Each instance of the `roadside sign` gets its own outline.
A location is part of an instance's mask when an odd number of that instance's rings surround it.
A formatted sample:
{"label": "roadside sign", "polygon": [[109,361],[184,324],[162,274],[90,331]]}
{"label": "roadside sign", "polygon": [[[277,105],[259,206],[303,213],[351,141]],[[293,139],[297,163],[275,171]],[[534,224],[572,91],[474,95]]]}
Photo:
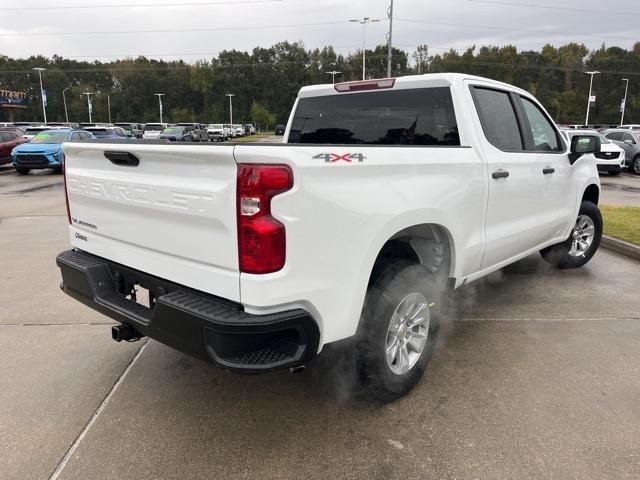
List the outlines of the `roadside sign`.
{"label": "roadside sign", "polygon": [[43,104],[45,107],[48,106],[47,101],[47,91],[45,90],[43,90],[42,93]]}
{"label": "roadside sign", "polygon": [[589,99],[590,103],[595,103],[596,101],[596,97],[595,95],[591,95]]}
{"label": "roadside sign", "polygon": [[621,103],[620,110],[621,113],[624,112],[625,106],[625,99],[623,99]]}

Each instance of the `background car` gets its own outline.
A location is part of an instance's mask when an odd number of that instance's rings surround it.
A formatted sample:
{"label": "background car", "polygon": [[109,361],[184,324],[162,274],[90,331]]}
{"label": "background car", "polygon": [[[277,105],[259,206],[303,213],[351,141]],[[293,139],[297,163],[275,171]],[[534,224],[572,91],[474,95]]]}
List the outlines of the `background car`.
{"label": "background car", "polygon": [[625,124],[627,125],[622,125],[619,127],[620,129],[635,130],[640,130],[640,124]]}
{"label": "background car", "polygon": [[83,130],[92,133],[95,138],[102,139],[106,139],[123,140],[128,139],[135,138],[131,132],[120,127],[88,127]]}
{"label": "background car", "polygon": [[22,131],[14,128],[0,128],[0,164],[6,164],[11,162],[11,153],[14,148],[28,141],[22,137]]}
{"label": "background car", "polygon": [[278,124],[275,128],[275,135],[284,135],[286,126],[282,124]]}
{"label": "background car", "polygon": [[124,129],[131,132],[135,138],[142,138],[143,133],[143,129],[141,124],[136,123],[128,123],[118,122],[113,125]]}
{"label": "background car", "polygon": [[251,124],[246,124],[244,125],[245,135],[253,135],[257,132],[256,131],[255,127]]}
{"label": "background car", "polygon": [[234,124],[233,127],[235,131],[236,135],[236,137],[241,137],[245,135],[244,128],[242,125],[238,124]]}
{"label": "background car", "polygon": [[189,126],[172,126],[167,128],[163,131],[159,137],[161,139],[170,141],[175,142],[193,142],[195,134],[193,127]]}
{"label": "background car", "polygon": [[228,136],[228,131],[224,128],[223,124],[209,124],[207,128],[208,137],[210,141],[226,141]]}
{"label": "background car", "polygon": [[198,123],[179,123],[175,126],[185,127],[189,128],[189,132],[191,132],[192,139],[188,141],[198,142],[202,142],[210,140],[208,136],[207,130],[202,124]]}
{"label": "background car", "polygon": [[52,127],[46,126],[40,125],[42,126],[31,126],[26,129],[23,135],[23,138],[28,141],[35,137],[38,133],[56,128],[61,128],[59,127]]}
{"label": "background car", "polygon": [[14,148],[11,154],[13,165],[18,174],[28,174],[31,169],[38,169],[53,168],[57,173],[61,172],[64,160],[64,156],[62,150],[62,143],[71,140],[87,140],[93,138],[92,134],[83,130],[76,130],[65,128],[59,128],[57,129],[51,129],[40,132],[28,142]]}
{"label": "background car", "polygon": [[603,134],[616,145],[622,148],[625,153],[625,163],[630,172],[640,175],[640,132],[629,129],[604,130]]}
{"label": "background car", "polygon": [[600,141],[600,151],[594,154],[596,158],[596,163],[599,173],[605,172],[611,175],[618,175],[624,167],[625,163],[625,153],[623,149],[613,143],[602,134],[593,130],[561,130],[561,133],[566,134],[566,139],[570,145],[572,138],[577,135],[592,135],[597,137]]}
{"label": "background car", "polygon": [[230,124],[224,124],[224,127],[227,132],[227,138],[233,138],[237,137],[235,128]]}
{"label": "background car", "polygon": [[165,123],[146,123],[143,129],[143,134],[142,139],[157,139],[162,134],[163,130],[167,128],[169,125]]}

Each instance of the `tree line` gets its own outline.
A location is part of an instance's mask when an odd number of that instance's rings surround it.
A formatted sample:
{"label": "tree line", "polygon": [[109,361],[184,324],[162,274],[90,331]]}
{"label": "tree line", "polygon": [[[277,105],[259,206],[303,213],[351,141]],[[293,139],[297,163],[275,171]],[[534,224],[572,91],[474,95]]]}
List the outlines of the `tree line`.
{"label": "tree line", "polygon": [[[338,54],[331,46],[309,50],[300,42],[281,42],[267,48],[257,47],[251,52],[230,50],[208,60],[187,63],[181,60],[166,61],[141,57],[104,62],[75,60],[61,57],[32,56],[23,60],[0,55],[0,89],[24,91],[33,99],[32,108],[18,112],[17,120],[42,121],[38,74],[31,68],[44,66],[43,82],[48,94],[48,121],[65,121],[62,91],[66,88],[69,121],[88,121],[85,92],[93,92],[93,121],[106,122],[108,118],[107,95],[110,101],[112,122],[153,122],[159,119],[157,93],[165,93],[163,100],[165,121],[226,122],[229,117],[228,93],[233,93],[234,122],[268,121],[285,123],[299,88],[305,85],[331,82],[330,70],[340,71],[335,81],[361,80],[361,52]],[[452,50],[435,53],[425,44],[410,52],[394,48],[392,58],[394,76],[442,72],[458,72],[483,76],[516,85],[534,94],[558,122],[576,124],[584,123],[590,77],[582,72],[596,70],[603,73],[594,77],[593,90],[597,102],[591,108],[590,123],[615,124],[620,121],[620,104],[624,94],[624,78],[630,79],[625,121],[640,123],[640,41],[630,50],[613,46],[590,51],[584,44],[571,43],[558,47],[546,45],[539,51],[520,51],[514,46],[471,46],[463,52]],[[367,77],[374,78],[386,77],[387,47],[381,45],[367,51]],[[0,108],[0,120],[7,120],[8,113]]]}

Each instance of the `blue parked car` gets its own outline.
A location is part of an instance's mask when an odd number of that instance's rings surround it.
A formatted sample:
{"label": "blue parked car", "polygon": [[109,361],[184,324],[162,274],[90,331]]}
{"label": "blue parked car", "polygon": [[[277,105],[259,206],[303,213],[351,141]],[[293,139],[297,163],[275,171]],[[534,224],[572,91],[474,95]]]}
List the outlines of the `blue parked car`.
{"label": "blue parked car", "polygon": [[59,174],[62,170],[64,159],[62,151],[62,143],[67,141],[76,140],[88,140],[94,138],[92,134],[85,131],[61,128],[61,129],[46,130],[39,133],[28,142],[14,148],[11,154],[12,159],[12,163],[18,174],[28,174],[31,169],[40,169],[51,168]]}

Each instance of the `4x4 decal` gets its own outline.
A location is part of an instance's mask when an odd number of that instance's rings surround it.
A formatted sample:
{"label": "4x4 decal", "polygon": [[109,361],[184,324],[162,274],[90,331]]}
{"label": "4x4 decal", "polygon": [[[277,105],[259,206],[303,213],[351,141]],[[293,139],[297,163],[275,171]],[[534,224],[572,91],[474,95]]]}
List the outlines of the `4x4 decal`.
{"label": "4x4 decal", "polygon": [[327,163],[334,163],[342,161],[349,163],[353,163],[353,161],[362,162],[367,158],[361,153],[347,153],[343,154],[331,153],[319,153],[311,158],[317,159],[321,159]]}

